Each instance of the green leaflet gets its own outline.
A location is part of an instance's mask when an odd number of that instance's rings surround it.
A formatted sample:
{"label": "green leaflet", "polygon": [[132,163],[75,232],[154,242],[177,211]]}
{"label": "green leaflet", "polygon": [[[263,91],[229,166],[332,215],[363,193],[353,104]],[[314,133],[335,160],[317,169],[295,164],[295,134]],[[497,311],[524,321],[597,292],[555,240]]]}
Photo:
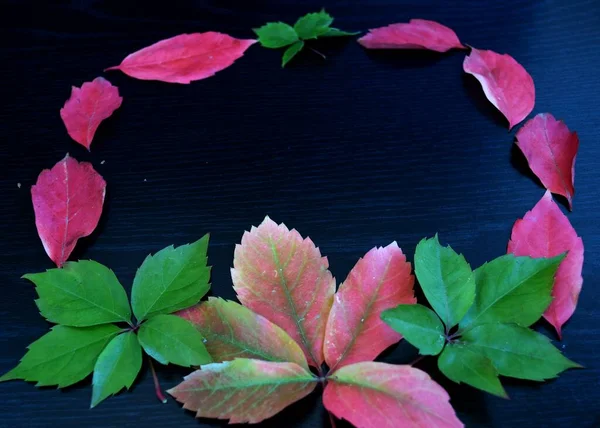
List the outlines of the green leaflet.
{"label": "green leaflet", "polygon": [[524,379],[540,381],[556,377],[560,372],[570,368],[580,368],[581,366],[571,361],[565,357],[553,346],[548,338],[527,328],[513,324],[484,324],[476,327],[466,333],[462,338],[470,348],[488,357],[501,375]]}
{"label": "green leaflet", "polygon": [[51,269],[43,273],[23,275],[23,278],[30,280],[35,284],[39,298],[36,302],[42,316],[51,322],[69,326],[82,327],[117,322],[130,322],[131,316],[131,311],[126,293],[113,272],[105,266],[93,261],[67,262],[62,269]]}
{"label": "green leaflet", "polygon": [[294,29],[294,28],[287,24],[282,22],[274,22],[272,23],[268,23],[261,27],[253,30],[258,35],[258,40],[263,47],[274,49],[284,47],[290,45],[298,40],[298,35]]}
{"label": "green leaflet", "polygon": [[163,364],[173,363],[182,366],[191,366],[207,364],[212,362],[212,359],[203,343],[203,337],[191,323],[175,315],[157,315],[141,325],[138,334],[138,338],[140,343],[148,355]]}
{"label": "green leaflet", "polygon": [[437,355],[442,351],[445,342],[444,327],[437,315],[432,311],[426,307],[418,304],[402,304],[394,308],[383,311],[380,318],[396,331],[402,334],[407,341],[419,349],[419,353],[423,355]]}
{"label": "green leaflet", "polygon": [[438,360],[438,366],[441,372],[447,377],[453,381],[459,383],[465,383],[471,386],[504,398],[508,397],[498,378],[498,372],[490,360],[485,356],[471,349],[469,345],[450,343],[445,348]]}
{"label": "green leaflet", "polygon": [[19,379],[38,383],[36,386],[45,386],[56,385],[61,388],[71,385],[83,379],[92,372],[96,360],[105,346],[121,330],[116,326],[110,324],[97,326],[80,328],[56,325],[46,334],[28,346],[29,350],[14,369],[0,377],[0,381]]}
{"label": "green leaflet", "polygon": [[194,305],[208,292],[209,288],[210,269],[207,265],[207,250],[209,235],[205,236],[194,243],[175,248],[170,246],[146,258],[135,277],[132,289],[132,305],[134,314],[139,322],[155,315],[171,313]]}
{"label": "green leaflet", "polygon": [[468,311],[475,298],[475,278],[469,265],[462,255],[458,254],[450,247],[444,247],[440,245],[437,234],[434,238],[422,240],[417,246],[415,253],[415,272],[425,296],[433,308],[445,324],[448,330],[456,325]]}
{"label": "green leaflet", "polygon": [[309,39],[315,39],[319,36],[327,32],[330,26],[333,22],[333,19],[324,9],[319,12],[314,13],[310,13],[298,19],[293,27],[299,38],[304,40]]}
{"label": "green leaflet", "polygon": [[129,389],[135,380],[141,368],[142,360],[142,355],[141,348],[135,333],[130,331],[119,335],[113,338],[108,344],[99,356],[94,368],[91,407],[94,407],[110,395],[115,394],[125,387]]}
{"label": "green leaflet", "polygon": [[481,324],[498,322],[513,323],[528,327],[539,319],[552,300],[551,293],[556,271],[564,255],[551,258],[543,258],[517,257],[511,254],[507,254],[483,265],[475,270],[475,280],[478,287],[474,304],[460,323],[461,331]]}
{"label": "green leaflet", "polygon": [[352,36],[360,34],[362,32],[348,32],[335,28],[329,28],[327,31],[319,35],[319,37],[339,37]]}
{"label": "green leaflet", "polygon": [[296,42],[286,49],[282,58],[282,68],[295,56],[301,51],[304,46],[304,41],[300,40],[301,41],[296,41]]}

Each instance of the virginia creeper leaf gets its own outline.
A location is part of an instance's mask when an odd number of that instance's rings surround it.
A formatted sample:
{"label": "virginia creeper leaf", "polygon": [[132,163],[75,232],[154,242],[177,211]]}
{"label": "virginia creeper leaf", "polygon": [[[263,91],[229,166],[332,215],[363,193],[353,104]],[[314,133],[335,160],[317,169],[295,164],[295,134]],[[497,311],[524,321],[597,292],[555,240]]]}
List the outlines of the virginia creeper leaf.
{"label": "virginia creeper leaf", "polygon": [[51,260],[61,267],[68,258],[75,247],[78,239],[88,236],[93,232],[97,225],[102,211],[106,188],[106,181],[95,171],[90,163],[84,162],[80,163],[67,155],[63,160],[59,162],[50,170],[45,170],[41,172],[36,183],[31,190],[37,229],[45,250]]}
{"label": "virginia creeper leaf", "polygon": [[284,224],[278,225],[267,217],[258,228],[254,227],[243,235],[241,245],[236,245],[232,274],[233,284],[239,300],[247,307],[273,322],[286,331],[302,347],[310,366],[320,367],[323,361],[323,341],[327,319],[332,303],[335,290],[335,281],[328,269],[327,257],[322,257],[319,250],[309,238],[304,239],[296,230],[289,230]]}
{"label": "virginia creeper leaf", "polygon": [[152,317],[141,325],[138,334],[139,341],[147,354],[162,364],[166,364],[171,363],[182,366],[191,366],[207,364],[213,361],[207,350],[203,342],[204,338],[189,321],[174,315],[166,315],[162,314]]}
{"label": "virginia creeper leaf", "polygon": [[298,344],[283,330],[272,322],[237,303],[217,298],[209,297],[209,300],[191,308],[182,311],[177,314],[192,323],[205,339],[205,347],[216,362],[232,360],[236,358],[250,358],[269,361],[284,362],[293,362],[308,370],[306,358]]}
{"label": "virginia creeper leaf", "polygon": [[331,377],[325,389],[323,399],[325,408],[339,418],[345,419],[357,427],[463,427],[450,404],[448,394],[424,372],[410,366],[403,366],[372,362],[362,362],[340,368]]}
{"label": "virginia creeper leaf", "polygon": [[195,305],[207,293],[210,287],[210,269],[207,265],[207,250],[209,238],[208,234],[194,243],[175,248],[171,246],[165,248],[154,255],[149,255],[138,270],[133,282],[131,300],[134,313],[139,322],[143,320],[158,314],[170,313]]}
{"label": "virginia creeper leaf", "polygon": [[571,316],[575,310],[583,281],[582,272],[584,249],[583,242],[574,229],[567,218],[553,201],[550,192],[546,193],[533,209],[525,214],[524,218],[516,221],[513,227],[511,238],[508,245],[508,252],[520,256],[543,257],[553,257],[567,252],[566,256],[560,264],[556,273],[552,290],[552,301],[544,313],[544,317],[554,326],[560,338],[561,335],[561,327]]}
{"label": "virginia creeper leaf", "polygon": [[466,57],[463,63],[463,68],[465,72],[473,75],[480,83],[487,98],[509,121],[509,129],[522,121],[533,109],[535,102],[535,89],[533,79],[525,69],[513,58],[507,54],[502,55],[489,50],[480,50],[473,48],[470,55]]}
{"label": "virginia creeper leaf", "polygon": [[115,322],[130,322],[131,316],[131,311],[126,293],[116,277],[112,270],[94,261],[67,262],[62,269],[51,269],[43,273],[25,275],[22,277],[35,283],[39,298],[36,303],[41,313],[48,321],[59,324],[78,327],[82,327]]}
{"label": "virginia creeper leaf", "polygon": [[93,370],[96,360],[105,346],[121,330],[116,326],[110,324],[90,327],[78,328],[58,325],[53,327],[49,332],[28,346],[28,351],[17,366],[0,378],[0,382],[9,380],[20,379],[31,382],[37,382],[36,386],[47,386],[56,385],[61,388],[71,385],[87,377]]}
{"label": "virginia creeper leaf", "polygon": [[457,253],[449,246],[445,247],[441,246],[436,234],[434,238],[422,240],[417,246],[415,252],[415,272],[425,296],[433,308],[445,324],[448,329],[456,325],[464,316],[475,299],[475,279],[470,266],[462,255]]}
{"label": "virginia creeper leaf", "polygon": [[564,370],[571,368],[580,368],[581,366],[564,357],[551,343],[547,337],[529,329],[515,324],[485,324],[476,327],[463,335],[462,339],[469,344],[469,347],[481,353],[490,359],[501,375],[530,380],[541,381],[555,377]]}
{"label": "virginia creeper leaf", "polygon": [[142,355],[141,348],[135,333],[130,331],[119,335],[111,340],[99,356],[94,368],[91,407],[94,407],[111,395],[115,394],[125,387],[129,389],[135,380],[141,368],[142,360]]}
{"label": "virginia creeper leaf", "polygon": [[481,324],[498,322],[513,323],[528,327],[540,318],[552,300],[551,293],[554,276],[560,263],[563,259],[564,255],[551,258],[544,258],[516,257],[511,254],[500,257],[479,267],[475,272],[477,288],[475,302],[460,324],[462,330]]}
{"label": "virginia creeper leaf", "polygon": [[282,68],[286,66],[287,63],[301,51],[304,46],[304,41],[300,40],[298,41],[297,41],[287,48],[283,55],[282,60]]}
{"label": "virginia creeper leaf", "polygon": [[369,33],[358,40],[361,45],[369,49],[423,49],[441,52],[445,52],[453,48],[460,49],[465,49],[454,31],[447,27],[434,21],[419,19],[412,19],[407,23],[399,23],[379,28],[369,30]]}
{"label": "virginia creeper leaf", "polygon": [[71,138],[89,150],[96,131],[101,122],[111,116],[115,110],[119,108],[122,102],[123,98],[119,96],[119,89],[102,77],[98,77],[91,82],[84,83],[81,88],[73,86],[70,98],[65,102],[64,106],[60,111],[60,115],[64,123]]}
{"label": "virginia creeper leaf", "polygon": [[414,278],[411,274],[411,266],[397,244],[394,242],[386,247],[374,248],[358,261],[349,274],[345,282],[341,284],[335,296],[326,327],[324,351],[325,359],[331,370],[360,361],[372,361],[384,350],[401,339],[401,336],[381,320],[381,312],[402,303],[417,303],[414,294]]}
{"label": "virginia creeper leaf", "polygon": [[119,70],[132,77],[144,80],[156,80],[173,83],[188,84],[193,81],[207,78],[230,66],[238,59],[242,57],[244,53],[257,40],[249,40],[237,39],[225,34],[214,32],[206,32],[204,33],[182,34],[156,43],[131,54],[126,57],[120,65],[108,68],[104,70]]}
{"label": "virginia creeper leaf", "polygon": [[303,398],[315,389],[318,380],[311,373],[294,363],[284,362],[270,362],[248,359],[236,359],[231,361],[206,365],[186,377],[182,383],[167,392],[183,404],[183,408],[196,412],[197,417],[228,419],[230,424],[241,423],[258,423],[276,414],[289,405]]}
{"label": "virginia creeper leaf", "polygon": [[454,382],[467,384],[471,386],[504,398],[508,397],[498,378],[498,372],[492,363],[485,355],[474,350],[467,344],[450,343],[445,348],[438,360],[438,367],[443,374]]}
{"label": "virginia creeper leaf", "polygon": [[272,23],[268,23],[261,27],[253,30],[257,35],[259,43],[264,47],[274,49],[284,47],[292,44],[300,39],[294,28],[287,24],[282,22],[274,22]]}
{"label": "virginia creeper leaf", "polygon": [[314,13],[310,13],[298,19],[293,27],[299,38],[304,40],[309,39],[314,39],[327,32],[334,19],[323,9],[319,12]]}
{"label": "virginia creeper leaf", "polygon": [[550,113],[541,113],[528,121],[516,134],[516,143],[526,157],[531,169],[540,180],[546,189],[566,197],[568,201],[570,210],[572,207],[572,199],[575,191],[574,186],[574,173],[575,161],[579,145],[579,139],[576,132],[571,132],[563,121],[557,121]]}
{"label": "virginia creeper leaf", "polygon": [[383,311],[381,315],[382,320],[399,333],[410,343],[419,349],[419,353],[423,355],[437,355],[442,351],[445,341],[445,336],[444,327],[438,316],[427,307],[417,304],[401,304],[394,308]]}
{"label": "virginia creeper leaf", "polygon": [[357,35],[361,33],[360,31],[356,32],[349,32],[345,31],[335,28],[328,28],[327,31],[319,35],[319,38],[326,37],[341,37]]}

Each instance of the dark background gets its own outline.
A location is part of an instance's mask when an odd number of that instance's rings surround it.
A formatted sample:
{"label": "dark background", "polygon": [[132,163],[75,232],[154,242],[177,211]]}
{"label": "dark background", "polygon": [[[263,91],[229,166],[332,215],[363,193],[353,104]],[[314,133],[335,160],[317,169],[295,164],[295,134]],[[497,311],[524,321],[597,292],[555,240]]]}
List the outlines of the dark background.
{"label": "dark background", "polygon": [[[557,1],[321,1],[193,1],[144,2],[75,0],[56,2],[3,1],[0,16],[0,83],[3,102],[0,111],[1,170],[0,243],[0,373],[15,366],[27,346],[50,328],[36,311],[34,287],[19,276],[53,267],[36,233],[29,189],[42,169],[51,167],[68,152],[81,161],[91,161],[108,183],[108,195],[100,225],[93,236],[80,242],[72,258],[91,258],[111,267],[128,290],[136,270],[146,255],[170,244],[185,244],[211,231],[212,294],[234,299],[230,276],[234,246],[245,231],[268,215],[311,237],[330,261],[332,273],[341,281],[359,257],[374,246],[397,240],[411,261],[417,241],[436,232],[476,266],[504,253],[513,222],[534,206],[545,192],[513,144],[515,130],[507,132],[506,120],[486,101],[477,80],[462,73],[463,51],[444,54],[405,51],[365,52],[353,38],[313,42],[313,46],[327,55],[326,62],[309,51],[301,53],[284,71],[280,67],[281,52],[254,46],[235,65],[209,79],[185,85],[134,80],[119,72],[101,73],[104,68],[118,64],[127,54],[165,38],[186,32],[221,31],[242,39],[254,36],[250,29],[272,20],[291,21],[324,5],[342,30],[364,30],[417,17],[437,20],[453,28],[464,43],[513,55],[534,77],[537,95],[534,113],[551,112],[579,133],[581,144],[577,160],[574,211],[567,216],[585,242],[584,286],[576,313],[564,328],[564,341],[555,343],[570,358],[585,366],[544,384],[504,379],[511,401],[451,383],[438,373],[433,357],[418,363],[448,390],[461,420],[468,426],[564,426],[591,427],[600,425],[600,310],[600,248],[598,211],[600,138],[598,104],[600,100],[600,4],[597,0]],[[219,426],[214,420],[197,422],[172,399],[164,406],[155,399],[150,373],[145,366],[133,391],[110,398],[93,410],[88,410],[91,393],[90,380],[62,391],[20,382],[0,383],[0,426]],[[124,105],[98,130],[90,153],[70,139],[58,114],[71,89],[102,74],[121,90]],[[322,427],[328,423],[318,391],[261,426]],[[394,364],[413,361],[416,351],[405,341],[380,359]],[[189,370],[159,366],[163,390],[176,385]],[[541,321],[536,328],[556,340],[549,325]]]}

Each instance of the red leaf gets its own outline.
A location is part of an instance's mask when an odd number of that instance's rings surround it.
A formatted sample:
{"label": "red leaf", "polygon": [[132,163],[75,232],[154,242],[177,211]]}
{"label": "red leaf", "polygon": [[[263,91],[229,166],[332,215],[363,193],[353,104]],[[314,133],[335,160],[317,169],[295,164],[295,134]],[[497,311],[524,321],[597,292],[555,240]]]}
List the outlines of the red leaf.
{"label": "red leaf", "polygon": [[487,50],[480,50],[473,48],[469,56],[464,59],[463,67],[465,72],[473,75],[481,84],[487,99],[509,120],[509,129],[523,120],[533,109],[535,101],[535,89],[532,77],[528,73],[516,60],[507,54],[501,55],[495,52]]}
{"label": "red leaf", "polygon": [[384,248],[374,248],[359,260],[335,295],[326,330],[324,352],[326,361],[331,370],[357,362],[374,360],[385,348],[399,341],[402,337],[380,319],[381,312],[401,304],[417,303],[414,294],[414,277],[411,273],[411,267],[398,245],[394,242]]}
{"label": "red leaf", "polygon": [[572,209],[572,198],[574,194],[574,169],[576,156],[579,145],[579,139],[576,132],[570,132],[567,126],[561,121],[557,121],[550,113],[541,113],[526,123],[516,134],[517,145],[525,155],[532,170],[547,189],[554,193],[565,196],[568,200],[570,209]]}
{"label": "red leaf", "polygon": [[358,40],[361,45],[369,49],[425,49],[440,52],[445,52],[453,48],[462,49],[466,49],[459,40],[455,32],[451,29],[434,21],[419,19],[413,19],[408,23],[400,23],[394,24],[384,27],[369,30],[369,33]]}
{"label": "red leaf", "polygon": [[431,379],[426,373],[413,367],[372,362],[363,362],[343,367],[335,372],[330,379],[324,391],[324,406],[337,417],[348,421],[358,428],[435,427],[463,427],[449,402],[449,397],[445,390]]}
{"label": "red leaf", "polygon": [[81,88],[73,86],[71,96],[65,103],[64,107],[60,110],[60,114],[70,136],[77,142],[85,147],[89,150],[95,133],[98,127],[102,121],[111,116],[114,111],[119,108],[122,102],[118,89],[102,77],[98,77],[91,82],[84,83]]}
{"label": "red leaf", "polygon": [[90,235],[97,226],[102,210],[105,194],[106,184],[103,178],[95,171],[90,163],[84,162],[80,163],[67,155],[63,160],[59,162],[50,170],[42,171],[31,191],[35,214],[37,230],[47,254],[60,268],[68,258],[76,245],[78,239]]}
{"label": "red leaf", "polygon": [[328,269],[327,257],[322,257],[319,250],[309,238],[304,239],[296,230],[289,230],[284,224],[278,225],[267,216],[258,228],[254,227],[243,235],[241,245],[236,246],[232,274],[233,284],[239,300],[247,307],[278,325],[290,335],[300,346],[304,352],[310,365],[320,367],[323,361],[323,341],[327,319],[332,303],[335,290],[335,281]]}
{"label": "red leaf", "polygon": [[192,81],[204,79],[209,77],[233,64],[257,40],[249,40],[237,39],[225,34],[214,32],[183,34],[156,43],[131,54],[125,58],[119,66],[110,67],[105,70],[119,70],[132,77],[144,80],[157,80],[166,82],[187,84]]}
{"label": "red leaf", "polygon": [[583,281],[581,274],[582,270],[584,249],[582,239],[577,234],[567,218],[552,199],[550,192],[547,192],[531,211],[527,212],[523,219],[517,220],[513,227],[511,238],[508,245],[508,253],[512,253],[518,256],[545,257],[553,257],[565,252],[569,252],[561,263],[556,273],[552,293],[554,299],[543,315],[554,327],[561,338],[561,327],[572,315],[576,307]]}

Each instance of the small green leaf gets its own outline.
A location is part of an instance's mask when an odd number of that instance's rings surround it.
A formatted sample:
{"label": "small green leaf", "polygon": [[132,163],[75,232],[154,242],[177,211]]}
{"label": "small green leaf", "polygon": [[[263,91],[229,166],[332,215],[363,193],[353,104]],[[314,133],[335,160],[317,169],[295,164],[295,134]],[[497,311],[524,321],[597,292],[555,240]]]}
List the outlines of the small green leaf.
{"label": "small green leaf", "polygon": [[92,372],[96,360],[105,346],[120,330],[117,326],[108,324],[96,326],[80,328],[56,325],[46,334],[28,346],[28,351],[15,368],[1,377],[0,382],[9,380],[20,379],[32,382],[37,382],[37,386],[47,386],[56,385],[61,388],[71,385],[83,379]]}
{"label": "small green leaf", "polygon": [[581,366],[564,357],[551,343],[547,337],[529,329],[515,324],[484,324],[476,327],[465,334],[462,338],[472,349],[488,357],[501,375],[524,379],[541,381],[555,377],[564,370],[571,368],[580,368]]}
{"label": "small green leaf", "polygon": [[408,342],[419,349],[419,353],[423,355],[437,355],[442,351],[445,342],[444,327],[437,315],[427,307],[417,304],[401,304],[394,308],[383,311],[381,315],[381,319],[397,332],[403,335]]}
{"label": "small green leaf", "polygon": [[457,383],[464,383],[503,398],[508,398],[508,397],[498,378],[498,374],[496,369],[490,360],[485,356],[471,349],[466,345],[454,343],[450,343],[445,348],[438,360],[438,366],[441,372],[448,378]]}
{"label": "small green leaf", "polygon": [[324,37],[337,37],[352,36],[357,35],[362,33],[360,31],[356,32],[348,32],[335,28],[329,28],[327,31],[319,35],[319,38]]}
{"label": "small green leaf", "polygon": [[94,368],[91,407],[94,407],[109,396],[117,393],[125,386],[128,390],[135,380],[141,368],[142,360],[141,348],[135,333],[130,331],[119,335],[111,340],[99,356]]}
{"label": "small green leaf", "polygon": [[460,324],[461,331],[481,324],[501,322],[506,323],[514,323],[527,327],[539,319],[552,300],[551,293],[556,271],[564,255],[551,258],[544,258],[516,257],[511,254],[507,254],[483,265],[475,270],[475,278],[477,286],[477,293],[474,304]]}
{"label": "small green leaf", "polygon": [[194,243],[175,248],[170,246],[146,258],[136,275],[132,286],[132,303],[133,311],[137,319],[141,321],[158,314],[170,313],[195,305],[208,292],[209,288],[210,269],[207,265],[207,250],[209,235],[205,236]]}
{"label": "small green leaf", "polygon": [[257,35],[259,41],[263,47],[276,49],[290,45],[298,40],[298,35],[294,29],[288,24],[281,22],[272,22],[274,23],[269,23],[259,28],[253,30]]}
{"label": "small green leaf", "polygon": [[282,62],[282,68],[296,55],[301,51],[304,46],[304,41],[300,41],[302,40],[296,42],[286,49],[286,50],[283,55]]}
{"label": "small green leaf", "polygon": [[131,316],[131,311],[126,293],[113,272],[105,266],[93,261],[67,262],[62,269],[51,269],[43,273],[23,275],[23,278],[30,280],[35,284],[39,298],[36,303],[41,313],[48,321],[68,326],[83,327],[116,322],[130,322]]}
{"label": "small green leaf", "polygon": [[140,343],[148,355],[163,364],[173,363],[182,366],[191,366],[207,364],[213,362],[203,342],[204,338],[190,322],[174,315],[157,315],[141,325],[138,334],[138,338]]}
{"label": "small green leaf", "polygon": [[319,11],[321,12],[310,13],[298,19],[294,26],[294,30],[301,39],[315,39],[322,34],[326,33],[333,21],[333,18],[324,10]]}
{"label": "small green leaf", "polygon": [[468,311],[475,298],[475,279],[470,266],[462,255],[458,254],[450,247],[444,247],[440,245],[437,234],[434,238],[422,240],[417,246],[415,253],[415,272],[424,293],[433,308],[445,324],[448,329],[456,325]]}

